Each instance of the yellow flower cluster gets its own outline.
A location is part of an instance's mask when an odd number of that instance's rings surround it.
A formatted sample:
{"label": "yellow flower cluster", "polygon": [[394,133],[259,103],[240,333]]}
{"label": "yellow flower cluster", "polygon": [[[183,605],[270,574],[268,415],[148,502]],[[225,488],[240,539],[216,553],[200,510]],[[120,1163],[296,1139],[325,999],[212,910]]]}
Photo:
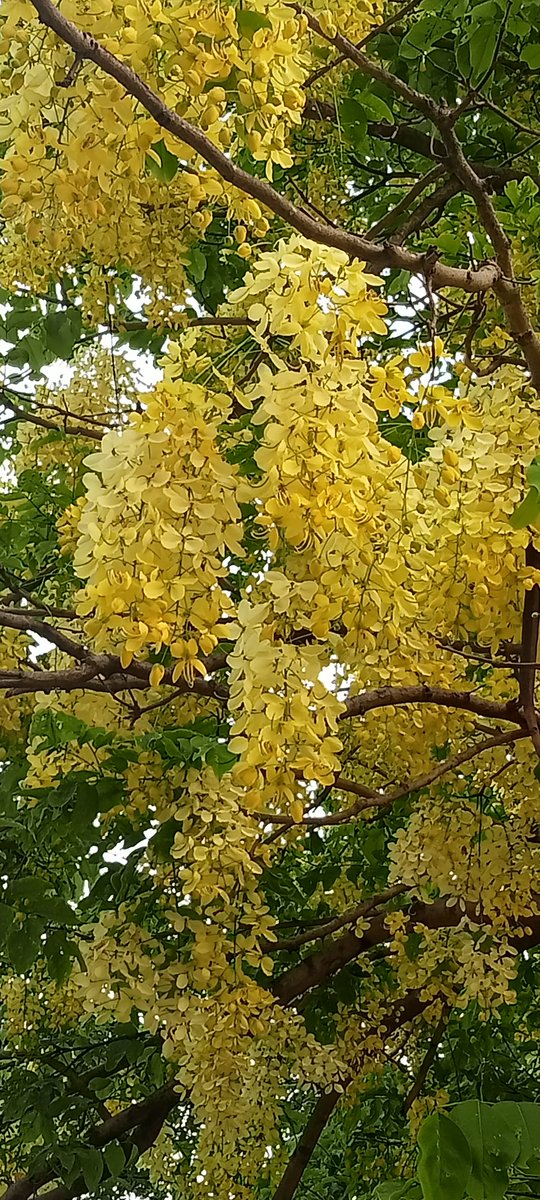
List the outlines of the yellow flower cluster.
{"label": "yellow flower cluster", "polygon": [[229,749],[242,756],[234,777],[246,788],[245,803],[253,810],[269,808],[279,812],[288,807],[295,821],[301,819],[306,792],[299,790],[297,776],[327,784],[339,770],[338,753],[343,745],[335,730],[343,706],[320,678],[323,667],[328,665],[328,657],[324,649],[315,644],[301,646],[287,645],[275,639],[270,604],[250,604],[246,598],[238,606],[238,637],[229,661],[231,667],[229,707],[234,719]]}
{"label": "yellow flower cluster", "polygon": [[279,1104],[291,1079],[318,1086],[330,1086],[346,1070],[330,1048],[321,1047],[306,1031],[301,1016],[280,1008],[268,991],[240,974],[212,994],[207,978],[195,992],[189,988],[184,964],[170,960],[157,941],[127,919],[122,909],[118,914],[105,914],[101,924],[93,929],[94,940],[85,950],[88,973],[79,976],[85,1011],[95,1014],[98,1021],[113,1012],[116,1020],[127,1019],[134,1005],[143,1016],[146,1028],[166,1033],[164,1052],[174,1063],[179,1084],[185,1086],[201,1126],[196,1161],[190,1166],[194,1177],[203,1168],[208,1182],[224,1195],[234,1179],[236,1195],[245,1196],[242,1184],[252,1184],[264,1164],[266,1146],[276,1141]]}
{"label": "yellow flower cluster", "polygon": [[[100,343],[94,343],[89,346],[81,346],[70,369],[70,382],[57,386],[41,384],[37,386],[34,399],[36,415],[50,423],[50,428],[20,421],[17,428],[17,440],[20,446],[15,460],[17,471],[31,468],[53,473],[61,465],[65,477],[77,482],[82,460],[90,443],[83,435],[88,427],[89,436],[102,434],[113,425],[121,425],[135,406],[139,381],[134,365],[115,349],[114,356]],[[63,437],[54,435],[55,428],[60,434],[75,427],[79,430],[78,436]]]}
{"label": "yellow flower cluster", "polygon": [[540,407],[515,367],[501,368],[495,380],[473,382],[464,374],[461,389],[464,401],[474,404],[482,429],[449,425],[431,430],[433,445],[428,457],[415,469],[415,481],[422,495],[410,517],[414,537],[408,561],[414,580],[419,623],[433,635],[474,638],[496,650],[501,640],[519,641],[523,588],[535,575],[525,564],[525,548],[530,538],[527,530],[513,530],[508,521],[523,496],[523,470],[537,454],[540,440]]}
{"label": "yellow flower cluster", "polygon": [[272,970],[272,960],[261,953],[261,940],[274,941],[273,920],[258,887],[263,868],[269,861],[269,851],[260,846],[256,849],[259,828],[252,816],[243,813],[241,806],[243,795],[227,774],[219,782],[211,768],[201,773],[191,769],[187,775],[185,792],[175,806],[175,819],[182,824],[171,848],[174,885],[200,912],[200,918],[188,918],[183,915],[181,906],[166,913],[177,933],[190,930],[194,940],[190,947],[188,973],[195,987],[203,989],[216,982],[231,984],[241,978],[244,967],[261,967],[269,975]]}
{"label": "yellow flower cluster", "polygon": [[58,536],[58,540],[60,548],[60,553],[64,556],[73,556],[77,543],[79,534],[78,529],[81,516],[86,504],[86,497],[82,496],[76,501],[68,506],[61,515],[57,522]]}
{"label": "yellow flower cluster", "polygon": [[[72,268],[91,251],[83,270],[93,279],[95,268],[114,267],[120,260],[140,272],[155,295],[164,288],[172,299],[183,298],[186,280],[181,264],[187,262],[190,248],[211,223],[214,206],[228,206],[232,219],[244,221],[256,237],[266,234],[268,223],[258,204],[229,189],[214,170],[201,171],[197,154],[169,134],[160,135],[153,119],[112,79],[89,64],[71,73],[72,52],[41,26],[28,0],[15,0],[0,18],[0,40],[4,65],[0,78],[0,139],[8,145],[2,163],[2,215],[8,226],[2,273],[39,286],[40,277]],[[304,18],[286,4],[269,0],[251,0],[249,6],[234,7],[228,0],[132,0],[127,6],[123,0],[81,0],[68,6],[65,14],[143,76],[173,110],[204,130],[213,143],[234,153],[244,146],[272,177],[272,166],[291,167],[290,132],[300,125],[305,99],[303,84],[314,64],[313,41]],[[345,4],[347,27],[361,37],[378,17],[378,4]]]}
{"label": "yellow flower cluster", "polygon": [[460,786],[454,785],[451,795],[431,794],[419,802],[406,827],[398,831],[392,850],[391,880],[399,880],[426,895],[436,886],[442,896],[457,894],[468,902],[477,906],[494,924],[510,929],[517,916],[538,913],[538,875],[540,864],[540,848],[531,837],[530,823],[517,815],[502,822],[475,808],[466,796],[460,796]]}
{"label": "yellow flower cluster", "polygon": [[236,305],[245,305],[249,319],[255,323],[257,336],[276,334],[291,338],[291,348],[297,350],[305,361],[324,361],[332,352],[339,357],[348,351],[356,356],[358,349],[358,337],[367,333],[386,333],[386,326],[382,318],[387,311],[386,303],[369,289],[382,286],[380,278],[365,273],[365,264],[350,262],[347,255],[342,251],[314,245],[302,237],[294,235],[286,241],[280,241],[274,251],[260,255],[252,271],[248,272],[243,286],[230,294],[229,302]]}
{"label": "yellow flower cluster", "polygon": [[79,523],[79,539],[74,559],[77,573],[88,581],[78,600],[77,612],[88,619],[85,627],[98,648],[121,648],[123,665],[127,666],[134,654],[167,646],[176,662],[175,675],[193,679],[195,672],[206,673],[199,656],[209,655],[217,644],[220,621],[231,605],[219,582],[224,573],[223,556],[242,553],[236,471],[224,461],[217,444],[218,423],[223,417],[216,400],[196,384],[159,384],[142,414],[133,414],[125,431],[105,434],[101,450],[84,460],[95,472],[85,477],[87,502]]}
{"label": "yellow flower cluster", "polygon": [[77,1027],[84,1011],[81,992],[74,980],[70,979],[62,985],[56,985],[37,971],[30,980],[14,974],[6,974],[0,986],[0,1003],[1,1007],[0,1026],[3,1038],[16,1043],[37,1041],[44,1025],[52,1032]]}
{"label": "yellow flower cluster", "polygon": [[[26,720],[29,716],[34,706],[34,697],[31,693],[29,696],[8,698],[5,691],[0,695],[0,726],[3,736],[2,741],[13,739],[24,728]],[[22,669],[25,665],[31,640],[26,634],[6,628],[0,628],[0,670],[11,671]],[[0,757],[4,753],[0,751]]]}
{"label": "yellow flower cluster", "polygon": [[408,1122],[412,1134],[416,1135],[427,1116],[448,1104],[450,1096],[446,1089],[438,1089],[436,1092],[426,1096],[418,1096],[411,1105],[408,1112]]}
{"label": "yellow flower cluster", "polygon": [[506,935],[492,936],[487,934],[479,916],[478,924],[464,916],[454,929],[431,929],[418,922],[414,927],[414,933],[419,936],[420,944],[413,957],[407,952],[408,934],[406,928],[407,918],[404,913],[389,914],[386,923],[392,934],[392,962],[400,988],[405,992],[411,988],[417,990],[422,1000],[435,1002],[438,1009],[444,1004],[465,1009],[471,1002],[478,1005],[482,1021],[487,1019],[490,1013],[503,1005],[515,1003],[515,992],[511,985],[517,974],[517,950],[510,945]]}

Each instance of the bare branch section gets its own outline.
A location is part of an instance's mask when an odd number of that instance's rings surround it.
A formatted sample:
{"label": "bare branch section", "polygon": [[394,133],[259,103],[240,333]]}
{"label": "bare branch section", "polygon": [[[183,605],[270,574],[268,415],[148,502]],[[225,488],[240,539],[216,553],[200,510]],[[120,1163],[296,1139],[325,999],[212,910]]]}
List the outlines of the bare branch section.
{"label": "bare branch section", "polygon": [[[540,588],[537,583],[525,592],[522,621],[521,650],[519,672],[519,684],[520,702],[531,739],[540,758],[540,729],[535,704],[535,692],[537,667],[536,662],[540,624]],[[527,562],[531,565],[537,565],[538,552],[530,545],[527,552]]]}
{"label": "bare branch section", "polygon": [[267,949],[280,950],[296,949],[308,942],[328,937],[345,926],[356,922],[380,906],[403,894],[407,890],[403,885],[398,884],[375,896],[342,914],[341,916],[287,939],[281,939],[275,942],[267,944]]}
{"label": "bare branch section", "polygon": [[[352,258],[359,259],[379,271],[385,268],[401,269],[414,274],[424,275],[426,271],[425,255],[409,251],[399,246],[378,245],[347,231],[316,220],[295,206],[264,180],[254,177],[235,164],[201,131],[176,113],[129,67],[104,48],[98,41],[80,29],[59,11],[51,0],[31,0],[40,19],[68,45],[81,60],[90,60],[112,77],[152,115],[159,126],[193,149],[228,183],[256,199],[290,226],[314,242],[342,250]],[[488,262],[475,269],[455,268],[438,262],[430,267],[430,285],[435,289],[450,287],[473,293],[489,291],[500,279],[500,268],[495,262]],[[422,95],[402,84],[402,98],[416,97],[423,102]],[[425,104],[432,106],[433,102],[425,98]]]}
{"label": "bare branch section", "polygon": [[327,1093],[323,1093],[318,1100],[295,1150],[291,1157],[279,1184],[274,1194],[273,1200],[291,1200],[298,1187],[305,1170],[309,1163],[320,1138],[330,1119],[343,1093],[333,1089]]}
{"label": "bare branch section", "polygon": [[87,425],[70,424],[68,417],[60,424],[31,411],[19,406],[11,397],[5,396],[5,405],[14,415],[17,419],[49,431],[90,440],[101,442],[103,435],[103,431],[96,430]]}
{"label": "bare branch section", "polygon": [[438,129],[444,149],[444,163],[474,200],[480,221],[493,247],[499,271],[494,290],[505,312],[511,334],[522,351],[530,372],[533,385],[540,392],[540,339],[533,329],[514,274],[509,240],[501,224],[485,184],[466,158],[454,128],[460,106],[453,110],[438,104],[429,96],[411,87],[380,64],[374,61],[339,32],[333,36],[326,34],[317,18],[297,5],[293,5],[295,11],[304,15],[311,30],[331,44],[370,78],[383,83],[397,96],[418,111]]}
{"label": "bare branch section", "polygon": [[427,685],[416,685],[397,687],[391,685],[363,692],[347,701],[346,710],[342,715],[342,719],[354,717],[380,707],[389,707],[413,704],[432,704],[436,706],[460,709],[497,720],[505,720],[518,725],[522,725],[522,718],[519,713],[517,703],[513,701],[502,703],[483,698],[472,691],[453,691]]}

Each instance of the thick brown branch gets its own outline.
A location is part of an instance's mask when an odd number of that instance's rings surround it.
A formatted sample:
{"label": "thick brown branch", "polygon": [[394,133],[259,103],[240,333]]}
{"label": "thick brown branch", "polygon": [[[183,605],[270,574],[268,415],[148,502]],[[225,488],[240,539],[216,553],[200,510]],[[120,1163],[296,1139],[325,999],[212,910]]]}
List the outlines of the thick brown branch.
{"label": "thick brown branch", "polygon": [[518,725],[523,724],[514,701],[503,703],[484,698],[471,691],[452,691],[427,685],[416,685],[400,687],[391,685],[363,692],[348,700],[342,720],[361,715],[376,708],[400,706],[411,704],[431,704],[442,707],[460,709],[497,720],[506,720]]}
{"label": "thick brown branch", "polygon": [[[198,153],[225,181],[258,200],[293,228],[317,243],[341,249],[351,257],[360,259],[378,270],[391,267],[423,275],[425,270],[424,255],[414,253],[397,246],[378,246],[344,229],[333,227],[316,220],[296,207],[263,179],[251,175],[235,164],[202,132],[172,110],[129,66],[118,59],[92,37],[79,29],[49,0],[31,0],[42,21],[73,49],[80,58],[90,60],[112,77],[152,115],[158,124]],[[470,292],[481,292],[491,289],[500,277],[500,271],[496,264],[486,262],[475,270],[450,267],[437,261],[430,275],[431,286],[435,289],[451,287]],[[401,90],[404,98],[418,97],[423,102],[421,95],[403,83]],[[373,77],[382,78],[386,74],[381,67]],[[433,102],[426,99],[425,105],[433,107]]]}
{"label": "thick brown branch", "polygon": [[[385,924],[387,913],[381,913],[373,917],[368,928],[359,935],[350,930],[286,971],[274,982],[273,991],[279,1002],[286,1005],[295,1001],[306,992],[328,980],[349,963],[375,946],[387,943],[392,939]],[[442,899],[431,904],[417,903],[409,910],[406,930],[412,932],[419,923],[430,929],[452,928],[460,924],[465,914],[472,922],[480,926],[485,921],[485,916],[477,905],[460,901]],[[540,915],[528,915],[514,923],[514,935],[508,940],[519,950],[528,949],[540,943]]]}
{"label": "thick brown branch", "polygon": [[89,650],[61,631],[43,620],[31,615],[25,611],[17,613],[10,609],[0,609],[0,626],[24,632],[32,632],[50,642],[63,652],[79,661],[83,662],[90,658],[94,659],[104,667],[109,656],[91,656]]}
{"label": "thick brown branch", "polygon": [[404,101],[422,113],[429,120],[435,123],[440,111],[436,102],[429,96],[413,88],[402,79],[388,71],[385,67],[369,58],[360,48],[339,32],[332,35],[325,32],[316,16],[296,4],[291,4],[295,11],[304,16],[310,29],[318,36],[338,49],[345,59],[352,62],[369,77],[384,84]]}
{"label": "thick brown branch", "polygon": [[537,753],[540,758],[540,730],[535,705],[536,663],[540,625],[540,588],[537,583],[525,592],[522,623],[521,654],[519,673],[520,702],[530,736]]}
{"label": "thick brown branch", "polygon": [[295,1150],[291,1157],[279,1184],[274,1194],[273,1200],[291,1200],[297,1188],[322,1134],[343,1093],[333,1089],[320,1096]]}

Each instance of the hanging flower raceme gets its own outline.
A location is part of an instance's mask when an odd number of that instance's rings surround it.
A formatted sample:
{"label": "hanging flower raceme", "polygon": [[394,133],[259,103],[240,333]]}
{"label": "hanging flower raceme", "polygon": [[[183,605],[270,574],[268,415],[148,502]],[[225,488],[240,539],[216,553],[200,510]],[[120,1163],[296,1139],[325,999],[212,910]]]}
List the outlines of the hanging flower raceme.
{"label": "hanging flower raceme", "polygon": [[89,618],[85,627],[96,646],[120,649],[125,667],[134,655],[167,646],[176,662],[175,674],[192,679],[195,672],[206,673],[200,657],[211,653],[217,643],[220,620],[231,604],[220,583],[225,573],[224,556],[242,553],[236,470],[225,462],[217,446],[217,431],[224,414],[218,397],[209,397],[201,386],[179,383],[160,384],[149,398],[144,414],[134,414],[127,429],[105,435],[100,452],[88,456],[85,463],[96,472],[86,476],[87,502],[79,523],[79,539],[75,555],[76,571],[88,581],[78,600],[78,614]]}

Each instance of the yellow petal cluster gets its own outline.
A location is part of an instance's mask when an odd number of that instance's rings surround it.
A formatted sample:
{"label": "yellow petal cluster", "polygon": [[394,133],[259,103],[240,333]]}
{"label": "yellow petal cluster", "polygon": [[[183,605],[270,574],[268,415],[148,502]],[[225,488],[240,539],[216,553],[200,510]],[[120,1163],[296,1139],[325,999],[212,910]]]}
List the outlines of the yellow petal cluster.
{"label": "yellow petal cluster", "polygon": [[134,654],[168,647],[177,664],[176,672],[189,678],[206,672],[200,656],[208,655],[217,644],[217,628],[230,603],[219,582],[224,573],[223,556],[241,553],[241,529],[236,472],[223,460],[216,437],[221,416],[214,399],[196,384],[163,384],[148,399],[144,413],[132,415],[127,429],[105,435],[100,452],[89,455],[85,461],[93,472],[85,477],[87,502],[79,522],[79,538],[74,558],[76,570],[87,582],[78,600],[78,614],[89,618],[85,627],[97,646],[121,649],[125,667]]}

